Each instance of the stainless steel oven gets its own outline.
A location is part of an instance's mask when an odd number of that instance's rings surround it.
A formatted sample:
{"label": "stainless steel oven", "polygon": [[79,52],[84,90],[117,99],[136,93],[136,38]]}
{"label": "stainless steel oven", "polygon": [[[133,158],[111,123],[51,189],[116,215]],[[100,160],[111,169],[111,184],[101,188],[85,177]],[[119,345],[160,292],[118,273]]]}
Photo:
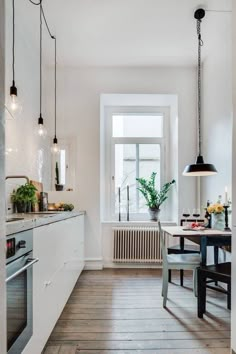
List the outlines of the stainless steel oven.
{"label": "stainless steel oven", "polygon": [[7,237],[6,246],[6,270],[7,276],[6,280],[7,292],[7,350],[9,354],[18,354],[22,352],[32,335],[33,330],[32,285],[32,278],[33,274],[32,269],[33,265],[39,260],[32,258],[33,242],[33,230],[27,230]]}

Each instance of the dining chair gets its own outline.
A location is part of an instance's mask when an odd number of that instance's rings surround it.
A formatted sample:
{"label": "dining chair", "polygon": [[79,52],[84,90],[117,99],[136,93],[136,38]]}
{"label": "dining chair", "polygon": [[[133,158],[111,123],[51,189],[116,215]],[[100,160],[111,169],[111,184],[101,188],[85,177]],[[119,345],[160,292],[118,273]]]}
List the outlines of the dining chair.
{"label": "dining chair", "polygon": [[158,221],[158,226],[161,244],[162,255],[163,263],[162,287],[163,305],[164,309],[166,306],[168,291],[168,270],[179,270],[181,269],[186,270],[193,270],[193,287],[195,296],[197,296],[197,269],[200,265],[200,254],[172,254],[168,255],[166,249],[163,230],[162,230],[160,221]]}
{"label": "dining chair", "polygon": [[[199,245],[194,245],[192,244],[188,245],[184,244],[184,240],[182,239],[181,238],[179,244],[167,247],[167,253],[170,254],[183,254],[187,253],[200,254],[200,249]],[[189,223],[189,222],[193,222],[197,220],[195,219],[181,219],[180,222],[180,226],[183,226],[186,221]],[[184,273],[183,269],[180,269],[180,285],[183,286],[184,274]],[[169,271],[169,282],[171,282],[171,268]],[[204,219],[198,219],[197,221],[201,223],[204,222]],[[181,245],[182,242],[182,247]]]}
{"label": "dining chair", "polygon": [[[216,291],[227,294],[227,307],[230,311],[231,307],[231,262],[226,262],[224,263],[216,264],[214,265],[202,266],[197,269],[198,287],[198,317],[203,319],[203,316],[206,311],[206,289],[209,288]],[[227,290],[221,287],[217,287],[209,285],[209,279],[215,282],[221,282],[227,284]]]}

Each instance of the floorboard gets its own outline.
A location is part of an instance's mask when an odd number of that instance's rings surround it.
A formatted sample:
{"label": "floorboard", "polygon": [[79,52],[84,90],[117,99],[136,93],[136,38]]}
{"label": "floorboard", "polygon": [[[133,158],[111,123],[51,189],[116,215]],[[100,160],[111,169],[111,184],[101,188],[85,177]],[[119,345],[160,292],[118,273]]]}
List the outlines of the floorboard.
{"label": "floorboard", "polygon": [[197,318],[197,301],[192,292],[192,279],[189,272],[185,276],[185,286],[180,288],[178,273],[173,271],[172,282],[169,286],[167,309],[162,308],[161,286],[162,282],[161,270],[149,269],[138,270],[134,269],[106,269],[102,271],[84,271],[77,283],[52,333],[44,350],[44,354],[145,354],[230,354],[230,312],[226,307],[226,295],[209,290],[207,294],[207,312],[203,319]]}

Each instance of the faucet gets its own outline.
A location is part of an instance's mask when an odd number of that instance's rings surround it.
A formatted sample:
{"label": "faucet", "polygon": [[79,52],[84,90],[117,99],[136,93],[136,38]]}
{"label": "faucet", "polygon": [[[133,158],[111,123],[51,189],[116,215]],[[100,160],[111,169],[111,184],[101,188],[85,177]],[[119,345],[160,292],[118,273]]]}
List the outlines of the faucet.
{"label": "faucet", "polygon": [[30,181],[28,176],[22,175],[8,175],[10,176],[6,176],[5,179],[5,180],[10,179],[24,179],[22,178],[26,179],[27,183],[31,182]]}

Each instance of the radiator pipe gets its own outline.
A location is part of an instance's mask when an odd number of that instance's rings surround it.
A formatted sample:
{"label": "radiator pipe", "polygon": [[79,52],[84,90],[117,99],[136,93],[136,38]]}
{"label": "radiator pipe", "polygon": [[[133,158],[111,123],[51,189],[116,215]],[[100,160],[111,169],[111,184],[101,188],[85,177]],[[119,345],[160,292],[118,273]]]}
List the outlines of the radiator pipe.
{"label": "radiator pipe", "polygon": [[127,221],[129,221],[129,185],[127,185]]}
{"label": "radiator pipe", "polygon": [[118,193],[119,207],[119,221],[121,221],[121,209],[120,211],[121,197],[120,193],[121,191],[119,186],[118,189]]}

